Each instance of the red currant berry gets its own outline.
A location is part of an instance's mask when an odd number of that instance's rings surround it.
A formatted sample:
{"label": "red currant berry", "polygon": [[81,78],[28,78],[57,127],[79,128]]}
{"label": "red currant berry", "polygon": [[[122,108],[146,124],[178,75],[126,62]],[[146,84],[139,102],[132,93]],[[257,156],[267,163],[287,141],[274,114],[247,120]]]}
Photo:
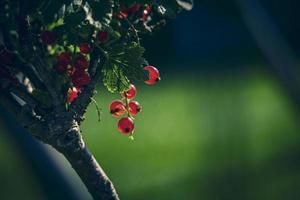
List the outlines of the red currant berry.
{"label": "red currant berry", "polygon": [[91,79],[88,73],[84,71],[85,72],[75,70],[74,74],[73,72],[71,79],[72,77],[72,82],[75,87],[77,87],[81,88],[83,86],[88,85],[91,81]]}
{"label": "red currant berry", "polygon": [[149,75],[148,74],[149,79],[144,82],[149,85],[153,85],[154,84],[160,80],[160,74],[157,68],[156,68],[152,66],[146,66],[145,68],[144,66],[144,70],[148,71]]}
{"label": "red currant berry", "polygon": [[51,31],[45,31],[41,33],[41,36],[40,36],[43,43],[49,45],[54,43],[55,42],[55,38],[56,38],[54,33]]}
{"label": "red currant berry", "polygon": [[129,90],[125,91],[127,92],[123,92],[120,94],[124,97],[127,97],[127,99],[133,99],[136,95],[137,91],[135,86],[132,84],[130,84],[130,86]]}
{"label": "red currant berry", "polygon": [[113,116],[118,117],[126,113],[126,109],[124,103],[120,100],[114,100],[110,105],[110,112]]}
{"label": "red currant berry", "polygon": [[68,93],[68,97],[67,101],[70,105],[78,96],[78,93],[81,91],[79,90],[75,87],[71,88],[73,89],[69,89]]}
{"label": "red currant berry", "polygon": [[152,8],[149,4],[148,7],[147,5],[143,12],[142,19],[143,21],[147,21],[148,18],[152,10]]}
{"label": "red currant berry", "polygon": [[104,43],[108,41],[109,37],[109,35],[107,31],[99,31],[97,34],[97,39],[102,43]]}
{"label": "red currant berry", "polygon": [[132,116],[134,116],[140,112],[141,111],[141,107],[139,103],[137,101],[134,101],[130,102],[128,106],[129,106],[129,111]]}
{"label": "red currant berry", "polygon": [[57,58],[58,62],[65,65],[71,64],[72,60],[72,56],[71,53],[67,52],[63,52],[59,54]]}
{"label": "red currant berry", "polygon": [[64,73],[67,69],[67,65],[63,64],[58,64],[57,66],[56,64],[55,70],[59,73]]}
{"label": "red currant berry", "polygon": [[83,55],[79,55],[75,60],[74,67],[75,65],[76,70],[83,71],[88,68],[89,64],[89,62]]}
{"label": "red currant berry", "polygon": [[86,54],[90,53],[90,51],[91,49],[89,44],[87,43],[82,43],[81,45],[80,43],[79,49],[80,47],[80,52],[84,54]]}
{"label": "red currant berry", "polygon": [[128,17],[128,9],[127,11],[126,7],[122,6],[119,12],[116,16],[118,19],[124,19]]}
{"label": "red currant berry", "polygon": [[127,135],[131,134],[134,130],[134,122],[131,118],[127,117],[123,117],[125,118],[120,119],[118,123],[118,128],[119,132],[123,133],[123,134]]}

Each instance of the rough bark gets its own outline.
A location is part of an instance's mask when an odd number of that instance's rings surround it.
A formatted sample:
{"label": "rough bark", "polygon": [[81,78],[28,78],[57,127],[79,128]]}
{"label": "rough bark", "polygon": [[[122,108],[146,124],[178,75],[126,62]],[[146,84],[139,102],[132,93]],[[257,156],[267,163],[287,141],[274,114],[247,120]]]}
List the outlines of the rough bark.
{"label": "rough bark", "polygon": [[66,158],[70,163],[81,179],[86,185],[90,193],[94,199],[105,200],[115,200],[119,199],[117,194],[112,183],[107,176],[88,149],[84,146],[85,147],[80,148],[77,152],[65,150],[66,149],[61,149],[60,151]]}
{"label": "rough bark", "polygon": [[[66,116],[61,117],[61,115],[57,120],[53,120],[54,123],[58,121],[64,120],[61,125],[55,125],[55,129],[53,133],[51,138],[49,138],[49,143],[56,149],[65,156],[86,186],[88,190],[95,200],[118,200],[119,198],[114,188],[113,183],[109,179],[98,163],[94,157],[87,148],[82,138],[80,133],[80,129],[76,121]],[[53,127],[51,128],[52,124],[50,122],[49,126],[51,130]]]}

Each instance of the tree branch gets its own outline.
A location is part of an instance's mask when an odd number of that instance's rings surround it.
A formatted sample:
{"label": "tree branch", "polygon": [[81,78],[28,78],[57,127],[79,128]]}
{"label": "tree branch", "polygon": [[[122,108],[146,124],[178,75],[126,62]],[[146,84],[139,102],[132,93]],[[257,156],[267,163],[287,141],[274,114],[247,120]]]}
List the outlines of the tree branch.
{"label": "tree branch", "polygon": [[0,102],[6,109],[10,111],[19,123],[25,128],[30,131],[31,134],[38,139],[44,142],[45,142],[45,138],[47,137],[47,133],[45,130],[45,123],[41,121],[33,115],[31,108],[29,108],[26,104],[22,106],[13,98],[11,94],[7,93],[2,93],[0,96]]}
{"label": "tree branch", "polygon": [[65,156],[84,183],[95,200],[119,200],[118,196],[116,192],[112,183],[99,165],[96,160],[86,147],[84,142],[81,136],[80,129],[78,124],[69,113],[59,115],[55,116],[49,116],[48,125],[49,132],[51,137],[47,137],[47,143],[54,147],[54,148]]}
{"label": "tree branch", "polygon": [[[118,200],[119,198],[116,192],[112,183],[99,165],[96,160],[93,156],[85,146],[83,141],[81,137],[77,144],[73,143],[72,145],[76,145],[77,147],[74,146],[66,148],[66,147],[63,148],[59,147],[58,150],[65,156],[84,183],[95,200]],[[73,134],[79,137],[79,132],[75,130],[65,135],[69,135]],[[76,149],[76,151],[73,150]]]}
{"label": "tree branch", "polygon": [[34,97],[26,90],[25,86],[24,86],[20,84],[21,85],[16,86],[12,85],[8,88],[9,91],[13,93],[19,97],[24,101],[33,109],[35,108],[35,107],[38,103]]}

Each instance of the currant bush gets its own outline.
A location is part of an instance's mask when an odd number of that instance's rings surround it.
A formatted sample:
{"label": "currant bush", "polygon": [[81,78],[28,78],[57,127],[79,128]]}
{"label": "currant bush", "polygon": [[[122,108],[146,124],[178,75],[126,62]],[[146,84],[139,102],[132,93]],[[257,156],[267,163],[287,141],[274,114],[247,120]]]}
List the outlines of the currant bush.
{"label": "currant bush", "polygon": [[[43,115],[54,108],[56,99],[61,104],[65,104],[67,111],[76,113],[75,107],[78,98],[85,96],[89,91],[93,90],[100,79],[110,92],[121,94],[121,100],[113,101],[110,106],[110,111],[113,116],[117,117],[127,114],[127,118],[122,118],[122,122],[127,120],[126,125],[133,123],[128,127],[119,127],[120,132],[132,135],[134,130],[133,119],[141,110],[140,104],[136,101],[132,101],[137,96],[137,89],[131,82],[142,79],[148,86],[156,83],[161,79],[158,69],[150,65],[143,56],[144,50],[140,42],[142,35],[154,32],[166,23],[167,19],[174,18],[179,11],[192,9],[192,0],[173,0],[167,1],[139,0],[135,1],[127,0],[122,1],[106,0],[76,0],[54,1],[39,0],[35,1],[3,0],[0,4],[0,24],[1,38],[5,39],[0,46],[0,79],[1,89],[9,88],[9,84],[25,84],[17,76],[22,75],[30,83],[26,85],[28,92],[43,109],[38,109],[34,105],[32,109],[38,119],[45,120]],[[33,79],[35,72],[44,74],[40,77],[50,77],[46,84],[39,85],[40,80]],[[44,89],[51,88],[59,93],[54,100],[50,98],[53,93]],[[34,70],[28,70],[32,65]],[[23,68],[19,66],[28,65]]]}
{"label": "currant bush", "polygon": [[137,89],[132,83],[142,81],[149,85],[153,85],[160,79],[159,71],[148,63],[144,56],[145,49],[141,46],[142,35],[151,34],[166,24],[167,20],[174,18],[181,10],[190,10],[193,4],[191,0],[170,0],[166,1],[148,0],[32,0],[0,0],[0,103],[11,112],[21,125],[37,139],[53,147],[65,156],[87,187],[94,199],[106,199],[119,200],[118,196],[112,184],[86,146],[81,135],[80,125],[84,118],[88,106],[92,101],[96,106],[99,116],[100,110],[97,103],[93,97],[100,82],[112,93],[120,94],[120,99],[112,102],[109,107],[111,115],[122,118],[117,122],[117,130],[132,139],[135,127],[134,119],[141,110],[140,104],[136,101]]}

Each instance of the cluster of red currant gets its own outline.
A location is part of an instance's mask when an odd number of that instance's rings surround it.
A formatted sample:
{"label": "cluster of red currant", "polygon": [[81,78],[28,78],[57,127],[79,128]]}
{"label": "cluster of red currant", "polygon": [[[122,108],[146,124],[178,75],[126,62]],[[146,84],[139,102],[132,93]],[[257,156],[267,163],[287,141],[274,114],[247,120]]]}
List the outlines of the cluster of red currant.
{"label": "cluster of red currant", "polygon": [[122,19],[124,19],[131,15],[136,14],[140,15],[137,17],[143,21],[147,21],[147,20],[149,16],[152,11],[152,7],[151,6],[146,4],[144,7],[142,4],[137,3],[129,7],[122,5],[120,11],[117,15],[117,18]]}
{"label": "cluster of red currant", "polygon": [[[92,81],[88,72],[89,63],[88,56],[91,51],[90,43],[82,43],[79,45],[80,53],[73,54],[70,52],[62,52],[58,54],[57,59],[57,63],[55,69],[58,73],[63,74],[67,72],[68,76],[69,76],[74,87],[70,88],[68,91],[68,96],[67,101],[69,105],[78,97],[78,93],[81,93],[82,87],[87,85]],[[53,44],[55,42],[56,38],[55,34],[51,31],[45,31],[41,33],[41,39],[44,44],[49,45]],[[96,36],[96,39],[101,43],[105,43],[108,39],[108,32],[104,31],[99,31]]]}
{"label": "cluster of red currant", "polygon": [[55,70],[59,73],[66,73],[70,76],[71,80],[72,83],[74,87],[71,89],[69,89],[68,96],[68,103],[71,104],[73,100],[75,100],[77,97],[78,92],[80,92],[82,87],[89,84],[91,80],[90,76],[87,70],[89,66],[89,62],[86,55],[90,52],[90,47],[88,43],[84,43],[80,45],[80,53],[73,55],[69,52],[62,52],[58,55],[57,60],[58,62],[55,68]]}
{"label": "cluster of red currant", "polygon": [[[132,84],[131,83],[129,90],[126,91],[121,93],[122,99],[122,100],[113,100],[109,107],[110,111],[111,114],[116,117],[119,117],[127,113],[127,117],[124,117],[119,120],[118,125],[118,131],[127,136],[130,136],[131,139],[133,139],[134,125],[134,119],[133,117],[138,114],[141,110],[141,107],[138,101],[132,101],[136,96],[137,92],[136,87]],[[152,85],[159,81],[160,79],[159,71],[154,67],[152,66],[147,66],[143,68],[148,72],[148,80],[145,81],[146,84],[151,85]]]}
{"label": "cluster of red currant", "polygon": [[[69,51],[60,52],[57,57],[57,62],[54,69],[61,74],[66,74],[69,76],[73,86],[69,89],[67,101],[69,105],[78,97],[78,93],[80,93],[84,86],[88,85],[92,81],[88,72],[89,62],[89,55],[92,50],[92,48],[89,43],[83,43],[79,45],[80,52],[75,53],[67,52]],[[141,110],[140,104],[136,101],[132,101],[135,97],[137,92],[136,87],[131,83],[129,90],[121,93],[122,99],[113,101],[110,106],[110,112],[114,117],[119,117],[127,113],[127,117],[121,118],[118,123],[118,130],[125,135],[132,137],[134,130],[134,116],[138,114]],[[142,14],[139,19],[145,20],[148,18],[151,11],[151,6],[143,6],[139,4],[136,4],[129,8],[122,8],[118,17],[122,16],[122,20],[132,14],[142,10]],[[148,72],[148,79],[144,82],[149,85],[152,85],[159,81],[160,79],[159,71],[155,67],[151,66],[147,66],[143,69]],[[56,38],[55,34],[51,31],[44,31],[41,35],[41,39],[44,44],[49,45],[53,44],[55,42]],[[104,31],[99,31],[96,35],[96,41],[103,43],[107,42],[109,38],[108,32]]]}

